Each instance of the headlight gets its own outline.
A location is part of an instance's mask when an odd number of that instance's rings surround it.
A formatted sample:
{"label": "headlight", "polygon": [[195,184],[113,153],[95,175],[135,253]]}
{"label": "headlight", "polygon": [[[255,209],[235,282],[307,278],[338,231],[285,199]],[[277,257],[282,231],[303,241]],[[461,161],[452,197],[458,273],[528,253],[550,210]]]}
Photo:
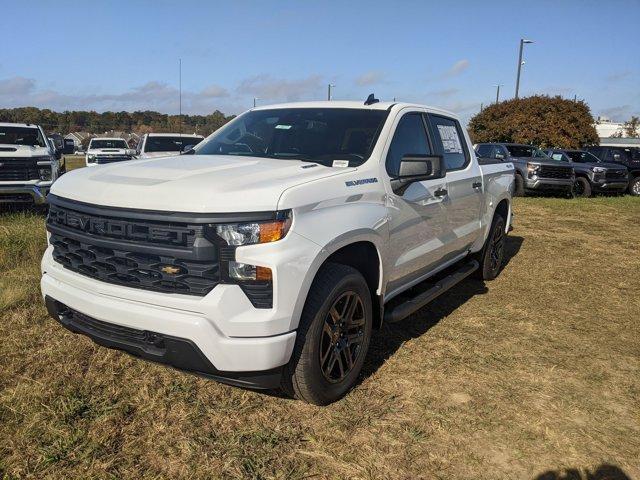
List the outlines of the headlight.
{"label": "headlight", "polygon": [[595,173],[604,173],[606,172],[606,168],[602,167],[599,167],[595,166],[597,167],[592,167],[591,170]]}
{"label": "headlight", "polygon": [[224,224],[216,225],[216,233],[220,237],[230,246],[240,246],[264,243],[268,243],[280,240],[285,237],[291,225],[291,213],[287,212],[277,219],[273,221],[263,222],[255,222],[231,224]]}
{"label": "headlight", "polygon": [[87,156],[87,162],[91,163],[95,162],[95,155],[91,154],[90,154],[88,155]]}
{"label": "headlight", "polygon": [[540,170],[541,166],[528,163],[527,164],[527,168],[529,172],[535,172],[539,170]]}

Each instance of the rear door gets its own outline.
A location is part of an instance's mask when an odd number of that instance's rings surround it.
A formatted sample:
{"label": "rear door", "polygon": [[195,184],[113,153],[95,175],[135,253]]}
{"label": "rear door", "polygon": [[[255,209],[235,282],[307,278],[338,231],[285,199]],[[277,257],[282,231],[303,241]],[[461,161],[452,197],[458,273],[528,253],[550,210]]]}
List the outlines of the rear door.
{"label": "rear door", "polygon": [[454,257],[465,253],[477,239],[481,232],[481,219],[483,200],[482,174],[477,161],[472,161],[470,145],[458,120],[441,115],[429,114],[428,117],[435,153],[442,155],[446,168],[447,194],[444,198],[444,205],[446,209],[446,234],[443,240],[446,245],[445,249],[448,257]]}

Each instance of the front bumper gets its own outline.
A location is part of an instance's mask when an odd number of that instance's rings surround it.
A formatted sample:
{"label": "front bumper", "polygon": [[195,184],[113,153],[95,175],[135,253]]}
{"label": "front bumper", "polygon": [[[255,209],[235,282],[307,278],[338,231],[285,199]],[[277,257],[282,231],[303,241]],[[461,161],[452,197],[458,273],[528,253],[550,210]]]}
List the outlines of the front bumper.
{"label": "front bumper", "polygon": [[70,331],[87,336],[99,345],[127,352],[132,355],[146,360],[171,366],[175,368],[237,386],[248,388],[274,389],[280,386],[282,369],[276,368],[267,371],[247,372],[227,372],[218,370],[209,360],[195,343],[188,339],[146,330],[141,330],[101,321],[81,313],[46,295],[45,300],[46,307],[51,317],[59,322]]}
{"label": "front bumper", "polygon": [[51,182],[41,182],[37,184],[14,184],[0,185],[0,203],[31,203],[37,205],[41,205],[46,204],[46,197],[48,194],[51,187]]}
{"label": "front bumper", "polygon": [[555,179],[536,177],[525,179],[525,188],[530,190],[534,190],[565,191],[569,191],[572,189],[574,180],[573,178],[565,179]]}
{"label": "front bumper", "polygon": [[[51,245],[43,255],[41,288],[43,297],[55,301],[92,319],[112,325],[190,341],[196,346],[214,369],[202,372],[197,368],[186,369],[215,376],[224,371],[225,376],[230,376],[229,372],[264,372],[278,368],[288,362],[294,347],[297,324],[311,279],[307,278],[312,262],[319,254],[321,248],[294,232],[289,232],[286,238],[278,242],[238,248],[236,255],[238,261],[266,266],[272,269],[274,278],[273,297],[273,308],[255,308],[240,286],[232,284],[219,284],[204,297],[172,293],[157,292],[103,282],[69,270],[54,260]],[[185,369],[171,361],[166,363]],[[123,347],[115,347],[134,353]]]}
{"label": "front bumper", "polygon": [[597,191],[623,191],[627,189],[628,185],[628,180],[612,180],[605,179],[592,182],[592,188]]}

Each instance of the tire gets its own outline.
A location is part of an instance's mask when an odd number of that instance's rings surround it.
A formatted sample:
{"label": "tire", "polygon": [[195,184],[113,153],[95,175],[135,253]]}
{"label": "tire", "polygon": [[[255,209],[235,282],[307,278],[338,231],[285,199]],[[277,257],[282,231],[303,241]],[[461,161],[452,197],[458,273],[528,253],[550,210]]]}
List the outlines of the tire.
{"label": "tire", "polygon": [[[311,287],[303,310],[291,359],[284,369],[282,388],[289,395],[315,405],[327,405],[343,397],[355,384],[364,363],[371,337],[373,321],[373,310],[371,296],[368,285],[360,272],[351,267],[329,262],[320,269]],[[347,310],[351,310],[351,321],[348,314]],[[341,323],[351,326],[339,327]]]}
{"label": "tire", "polygon": [[640,196],[640,176],[639,176],[632,178],[629,183],[628,190],[629,194],[633,196]]}
{"label": "tire", "polygon": [[516,172],[515,177],[515,184],[514,191],[513,193],[515,197],[524,197],[525,195],[524,180],[520,174]]}
{"label": "tire", "polygon": [[496,278],[500,272],[504,258],[504,250],[506,234],[505,232],[506,220],[500,213],[495,213],[491,226],[489,234],[480,253],[476,258],[480,264],[476,277],[482,280],[492,280]]}
{"label": "tire", "polygon": [[573,191],[574,197],[580,198],[584,198],[591,197],[592,193],[591,183],[586,178],[582,177],[576,177],[573,187]]}

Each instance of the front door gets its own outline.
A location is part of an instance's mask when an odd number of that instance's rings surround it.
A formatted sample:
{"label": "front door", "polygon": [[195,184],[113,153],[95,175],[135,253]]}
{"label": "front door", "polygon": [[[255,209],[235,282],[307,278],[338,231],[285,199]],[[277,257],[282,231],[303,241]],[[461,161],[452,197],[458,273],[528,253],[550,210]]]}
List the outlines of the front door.
{"label": "front door", "polygon": [[[389,215],[390,249],[389,280],[387,288],[387,297],[391,296],[397,291],[417,281],[432,269],[447,254],[447,206],[441,193],[447,188],[447,178],[441,178],[412,183],[403,193],[388,192],[387,200]],[[434,151],[427,132],[427,119],[424,113],[417,111],[403,111],[396,120],[395,130],[386,154],[386,171],[392,179],[398,175],[401,158],[406,155],[432,155]]]}

